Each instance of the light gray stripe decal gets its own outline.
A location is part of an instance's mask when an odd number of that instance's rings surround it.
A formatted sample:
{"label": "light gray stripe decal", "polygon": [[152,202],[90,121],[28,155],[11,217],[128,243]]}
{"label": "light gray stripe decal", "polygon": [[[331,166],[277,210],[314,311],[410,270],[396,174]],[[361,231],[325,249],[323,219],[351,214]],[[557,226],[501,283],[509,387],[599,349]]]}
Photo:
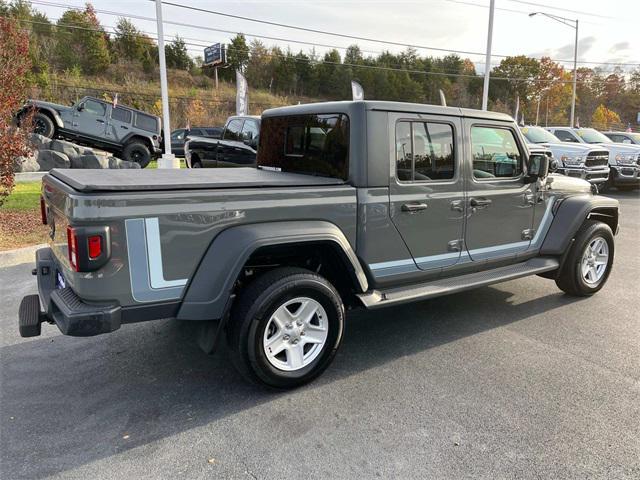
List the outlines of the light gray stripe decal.
{"label": "light gray stripe decal", "polygon": [[[164,288],[153,288],[151,281],[149,247],[149,243],[145,226],[145,219],[139,218],[134,219],[125,219],[125,225],[129,264],[130,279],[133,298],[139,302],[152,302],[168,300],[172,300],[180,298],[184,289],[184,284],[177,286],[171,286]],[[161,257],[155,257],[152,262],[161,262],[153,268],[159,271],[160,278],[164,279],[162,268]],[[159,244],[151,248],[160,252]]]}
{"label": "light gray stripe decal", "polygon": [[169,280],[165,280],[163,271],[159,224],[157,218],[145,218],[146,236],[146,243],[148,250],[148,258],[150,274],[150,282],[151,288],[155,289],[182,286],[186,285],[188,279]]}
{"label": "light gray stripe decal", "polygon": [[[553,217],[552,212],[552,208],[555,202],[555,197],[553,196],[548,199],[544,215],[534,237],[531,241],[523,241],[471,250],[467,252],[463,252],[461,258],[454,264],[466,263],[472,261],[472,256],[477,260],[484,260],[513,253],[518,253],[528,246],[525,251],[537,250],[544,239],[551,225]],[[419,269],[415,266],[415,262],[423,269],[442,267],[451,265],[450,260],[461,254],[457,252],[449,253],[417,258],[414,263],[413,259],[407,259],[377,263],[369,265],[375,276],[379,277],[413,272]]]}

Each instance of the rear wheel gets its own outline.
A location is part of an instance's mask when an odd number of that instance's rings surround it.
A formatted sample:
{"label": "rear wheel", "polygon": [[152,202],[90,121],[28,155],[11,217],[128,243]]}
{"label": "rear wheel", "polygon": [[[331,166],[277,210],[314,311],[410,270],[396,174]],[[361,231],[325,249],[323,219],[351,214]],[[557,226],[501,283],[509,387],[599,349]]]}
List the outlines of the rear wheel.
{"label": "rear wheel", "polygon": [[247,287],[240,295],[232,313],[231,322],[228,336],[235,366],[248,379],[279,389],[293,388],[313,380],[327,368],[333,359],[341,342],[344,325],[344,309],[340,296],[332,285],[324,278],[312,272],[298,268],[278,268],[262,275]]}
{"label": "rear wheel", "polygon": [[127,161],[135,162],[139,164],[141,168],[145,168],[150,163],[151,159],[151,153],[147,145],[140,141],[134,141],[129,143],[124,147],[123,154],[123,159]]}
{"label": "rear wheel", "polygon": [[574,244],[556,281],[557,286],[566,293],[577,296],[590,296],[600,290],[606,282],[612,267],[614,256],[614,239],[613,234],[609,226],[601,222],[590,220],[584,223],[578,232]]}
{"label": "rear wheel", "polygon": [[33,132],[37,134],[42,135],[48,138],[53,138],[55,131],[55,126],[53,122],[50,117],[45,114],[41,112],[36,112],[33,118]]}

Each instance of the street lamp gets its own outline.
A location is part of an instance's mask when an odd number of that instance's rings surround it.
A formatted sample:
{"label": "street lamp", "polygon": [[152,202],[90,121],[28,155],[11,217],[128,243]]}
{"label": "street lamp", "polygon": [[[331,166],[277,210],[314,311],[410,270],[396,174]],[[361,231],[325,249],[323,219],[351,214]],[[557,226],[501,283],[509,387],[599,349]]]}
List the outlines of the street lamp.
{"label": "street lamp", "polygon": [[574,128],[576,94],[577,74],[577,60],[578,38],[578,19],[573,20],[547,13],[543,12],[534,12],[529,14],[529,18],[539,14],[547,17],[563,24],[571,28],[575,29],[574,57],[573,76],[573,85],[570,120],[570,127]]}

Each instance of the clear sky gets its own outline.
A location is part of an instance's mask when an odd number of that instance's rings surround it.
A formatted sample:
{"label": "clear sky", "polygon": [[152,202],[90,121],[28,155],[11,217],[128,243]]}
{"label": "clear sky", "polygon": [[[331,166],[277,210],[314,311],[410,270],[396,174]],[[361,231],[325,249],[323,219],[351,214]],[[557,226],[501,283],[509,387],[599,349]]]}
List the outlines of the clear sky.
{"label": "clear sky", "polygon": [[[354,1],[346,0],[258,0],[238,1],[170,0],[175,3],[320,30],[446,49],[483,52],[486,47],[489,0]],[[542,11],[579,21],[579,60],[587,62],[619,62],[640,64],[640,0],[497,0],[494,27],[493,54],[545,56],[566,61],[573,58],[574,30],[544,16],[529,17],[529,12]],[[396,52],[404,47],[348,39],[244,21],[165,5],[163,10],[164,20],[209,28],[292,39],[288,42],[262,39],[266,45],[290,46],[293,51],[312,49],[310,45],[298,44],[292,40],[344,47],[356,42],[366,52],[376,53],[386,49]],[[155,4],[147,0],[92,0],[96,9],[134,16],[155,17]],[[165,35],[180,34],[188,43],[209,44],[228,41],[232,34],[185,26],[165,24]],[[43,0],[34,6],[55,21],[65,9],[43,4],[83,6],[84,0]],[[143,31],[155,34],[155,22],[133,18],[133,22]],[[99,12],[100,21],[106,26],[115,26],[118,16]],[[463,55],[475,62],[478,72],[484,71],[484,55]],[[442,56],[447,52],[419,49],[419,54]],[[199,46],[188,45],[192,55],[202,54]],[[327,47],[316,47],[316,52],[323,53]],[[613,69],[611,65],[600,65],[605,70]],[[492,64],[497,64],[501,58],[493,58]]]}

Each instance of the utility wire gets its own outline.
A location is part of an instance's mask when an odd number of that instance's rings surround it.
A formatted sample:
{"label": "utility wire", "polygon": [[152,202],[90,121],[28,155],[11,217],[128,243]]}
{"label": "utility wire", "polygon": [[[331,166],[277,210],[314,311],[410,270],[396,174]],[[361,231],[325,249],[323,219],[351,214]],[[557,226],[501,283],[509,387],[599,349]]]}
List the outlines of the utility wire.
{"label": "utility wire", "polygon": [[[241,19],[258,23],[281,26],[285,28],[290,28],[346,38],[417,49],[438,51],[448,53],[455,53],[468,55],[485,56],[485,52],[478,52],[450,49],[382,40],[310,29],[245,17],[184,5],[163,1],[162,4],[218,15]],[[301,41],[289,38],[271,37],[263,35],[244,33],[246,36],[322,47],[344,49],[349,48],[311,42]],[[156,23],[155,17],[148,17],[126,13],[95,9],[97,13],[108,15],[132,18]],[[232,34],[241,32],[234,32],[193,24],[164,20],[165,24]],[[83,11],[83,7],[77,7],[41,0],[29,0],[32,4]],[[607,62],[577,61],[581,64],[606,65],[633,66],[640,66],[640,63]],[[574,60],[550,59],[555,62],[573,64]],[[493,54],[492,56],[498,58],[506,58],[513,55]]]}

